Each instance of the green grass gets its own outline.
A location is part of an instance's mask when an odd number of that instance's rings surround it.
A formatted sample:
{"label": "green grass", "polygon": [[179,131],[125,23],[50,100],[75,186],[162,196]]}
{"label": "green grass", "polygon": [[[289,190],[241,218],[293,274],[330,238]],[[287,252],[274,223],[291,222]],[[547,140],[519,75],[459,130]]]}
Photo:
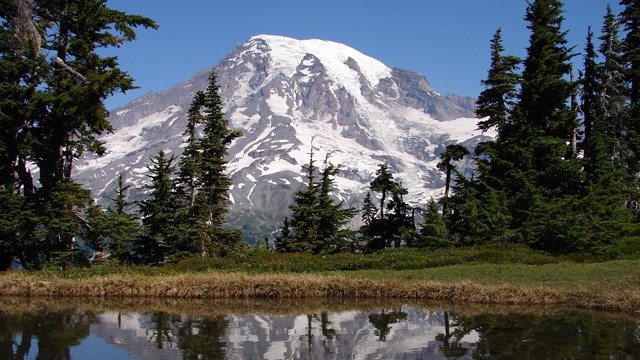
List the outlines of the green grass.
{"label": "green grass", "polygon": [[450,248],[434,250],[429,250],[410,248],[403,248],[387,250],[372,254],[345,254],[325,255],[264,253],[242,258],[232,259],[211,259],[193,258],[182,260],[176,264],[164,266],[167,271],[188,272],[196,272],[212,270],[225,271],[237,271],[253,273],[287,272],[298,273],[311,273],[333,271],[377,270],[417,270],[452,265],[474,263],[513,264],[522,264],[537,265],[558,262],[559,259],[521,245],[499,244],[479,247],[467,248]]}
{"label": "green grass", "polygon": [[268,252],[237,258],[201,258],[197,257],[184,259],[174,264],[169,264],[159,267],[131,266],[119,266],[112,264],[96,264],[88,268],[62,270],[51,267],[33,273],[42,278],[55,277],[76,279],[94,276],[103,276],[115,273],[134,274],[157,276],[209,271],[228,272],[240,272],[252,274],[271,273],[317,273],[337,271],[374,270],[415,270],[435,268],[445,266],[475,263],[502,264],[520,264],[535,265],[557,263],[560,259],[522,245],[504,244],[496,244],[477,247],[449,248],[430,250],[411,248],[401,248],[370,254],[350,254],[316,255],[296,253],[276,253]]}
{"label": "green grass", "polygon": [[392,272],[380,270],[366,270],[347,272],[336,272],[336,274],[352,278],[383,279],[395,279],[401,281],[412,281],[429,280],[448,283],[464,282],[464,281],[487,285],[536,286],[548,286],[558,288],[575,288],[593,287],[599,289],[617,291],[628,289],[640,289],[640,260],[617,260],[613,261],[586,263],[580,263],[564,262],[540,265],[471,263],[417,270],[405,270]]}
{"label": "green grass", "polygon": [[350,277],[378,279],[392,278],[403,281],[430,280],[445,282],[473,281],[480,284],[495,285],[503,284],[518,285],[549,284],[574,287],[590,283],[597,283],[604,287],[627,288],[631,285],[640,287],[640,260],[600,261],[596,258],[572,257],[555,257],[522,245],[504,244],[496,244],[476,247],[429,250],[410,248],[402,248],[370,254],[345,254],[325,255],[264,253],[238,258],[191,258],[159,267],[129,266],[118,266],[111,263],[64,271],[52,268],[30,273],[41,281],[53,278],[79,279],[117,274],[129,275],[160,276],[208,272],[258,274],[283,273],[338,274]]}
{"label": "green grass", "polygon": [[556,257],[521,246],[503,244],[470,248],[454,248],[432,251],[404,248],[366,255],[350,254],[324,255],[264,253],[233,259],[192,258],[160,267],[122,266],[103,264],[90,267],[63,271],[51,268],[32,272],[7,272],[0,275],[0,291],[10,296],[81,296],[214,298],[219,297],[293,297],[414,298],[474,303],[527,304],[561,304],[586,308],[631,311],[640,310],[640,260],[605,260],[592,257]]}

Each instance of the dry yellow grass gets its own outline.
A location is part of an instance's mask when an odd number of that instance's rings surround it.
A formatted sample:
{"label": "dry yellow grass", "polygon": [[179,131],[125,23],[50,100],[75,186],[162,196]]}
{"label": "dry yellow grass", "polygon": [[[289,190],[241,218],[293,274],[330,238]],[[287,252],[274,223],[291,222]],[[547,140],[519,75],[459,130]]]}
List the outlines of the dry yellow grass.
{"label": "dry yellow grass", "polygon": [[521,305],[561,305],[581,308],[631,312],[640,312],[640,289],[625,289],[614,291],[606,291],[586,285],[566,288],[535,284],[526,286],[481,284],[469,281],[450,282],[446,283],[432,280],[400,281],[396,279],[373,279],[346,277],[337,275],[303,274],[266,274],[262,275],[226,274],[214,272],[165,276],[151,276],[120,274],[74,279],[51,278],[45,281],[26,273],[10,272],[0,276],[0,296],[37,297],[141,298],[182,299],[245,299],[254,298],[307,299],[388,299],[443,301],[457,303]]}

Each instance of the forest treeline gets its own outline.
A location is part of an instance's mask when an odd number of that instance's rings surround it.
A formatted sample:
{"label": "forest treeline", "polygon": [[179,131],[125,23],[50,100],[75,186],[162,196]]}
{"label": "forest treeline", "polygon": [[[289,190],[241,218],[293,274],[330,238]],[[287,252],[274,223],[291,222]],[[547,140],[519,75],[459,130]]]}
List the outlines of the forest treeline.
{"label": "forest treeline", "polygon": [[[88,253],[123,264],[160,264],[191,256],[214,257],[239,255],[260,251],[323,253],[375,251],[406,246],[429,248],[515,242],[556,254],[576,252],[604,253],[613,256],[626,252],[640,252],[639,222],[640,208],[640,2],[622,0],[620,15],[607,8],[599,37],[588,28],[581,69],[573,69],[577,50],[569,45],[562,25],[563,4],[557,0],[536,0],[529,3],[524,16],[531,33],[525,59],[505,54],[500,28],[490,42],[491,65],[476,107],[480,130],[496,130],[496,138],[470,150],[458,144],[448,144],[437,167],[445,174],[445,194],[440,200],[431,199],[425,208],[412,207],[403,199],[408,193],[386,164],[380,164],[360,209],[346,207],[332,195],[338,168],[327,155],[319,167],[312,143],[309,163],[302,167],[306,185],[295,193],[288,216],[272,242],[259,242],[253,249],[243,241],[241,232],[225,227],[230,180],[225,171],[228,146],[242,133],[231,129],[223,113],[215,72],[211,72],[207,89],[196,94],[189,109],[183,156],[178,160],[162,151],[148,161],[149,177],[145,199],[134,203],[127,199],[130,186],[122,176],[107,208],[95,204],[89,191],[72,180],[73,162],[86,152],[101,154],[106,150],[96,136],[112,130],[103,101],[114,92],[133,89],[133,79],[118,67],[117,57],[102,56],[100,51],[135,39],[138,27],[157,28],[152,19],[110,9],[104,0],[14,0],[0,4],[0,217],[0,270],[18,264],[25,268],[87,264]],[[475,161],[474,175],[466,176],[456,168],[456,162],[467,155]],[[358,230],[347,227],[355,218],[362,225]]]}

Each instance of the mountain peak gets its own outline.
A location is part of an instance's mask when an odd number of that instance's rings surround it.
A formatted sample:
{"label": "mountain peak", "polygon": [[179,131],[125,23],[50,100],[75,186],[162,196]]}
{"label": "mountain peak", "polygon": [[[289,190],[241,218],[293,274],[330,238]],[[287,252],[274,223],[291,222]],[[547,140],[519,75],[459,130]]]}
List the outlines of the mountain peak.
{"label": "mountain peak", "polygon": [[300,40],[283,36],[269,35],[258,35],[251,38],[247,43],[252,44],[261,43],[267,46],[270,53],[274,70],[278,71],[287,76],[293,76],[298,66],[310,55],[318,59],[328,70],[328,74],[340,84],[346,84],[358,82],[358,75],[348,63],[355,61],[359,65],[361,73],[373,87],[383,78],[390,78],[392,70],[381,62],[358,51],[346,45],[331,41],[315,39]]}
{"label": "mountain peak", "polygon": [[[433,89],[424,76],[408,70],[391,69],[379,61],[343,44],[318,39],[300,40],[275,35],[257,35],[235,48],[215,69],[226,116],[233,128],[242,130],[244,136],[235,141],[229,150],[227,171],[232,180],[229,219],[234,225],[265,232],[274,230],[287,212],[295,191],[305,185],[300,168],[308,162],[312,147],[318,159],[331,155],[328,160],[341,166],[341,173],[336,177],[334,195],[350,206],[359,206],[379,164],[386,163],[400,182],[409,189],[408,202],[418,205],[442,194],[444,183],[443,175],[436,167],[440,154],[448,144],[458,142],[472,149],[477,142],[489,140],[477,128],[473,99],[451,95],[442,96]],[[75,178],[93,190],[93,195],[100,198],[111,196],[118,174],[123,173],[129,182],[138,188],[148,181],[147,166],[150,157],[162,150],[177,156],[181,155],[188,108],[196,92],[207,88],[209,71],[202,71],[192,78],[165,91],[138,99],[112,113],[110,120],[117,130],[102,137],[108,150],[102,158],[86,158],[76,162]],[[132,192],[134,198],[144,194]]]}

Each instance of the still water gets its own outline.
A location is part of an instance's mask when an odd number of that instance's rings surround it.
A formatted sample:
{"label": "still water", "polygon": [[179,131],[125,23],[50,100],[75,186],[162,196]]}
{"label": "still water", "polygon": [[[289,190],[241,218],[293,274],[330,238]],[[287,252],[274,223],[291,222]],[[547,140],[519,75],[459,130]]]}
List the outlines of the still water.
{"label": "still water", "polygon": [[586,312],[573,309],[525,308],[505,308],[374,301],[311,302],[305,301],[150,301],[79,300],[75,299],[50,300],[0,299],[0,359],[321,359],[640,359],[640,318],[629,315]]}

